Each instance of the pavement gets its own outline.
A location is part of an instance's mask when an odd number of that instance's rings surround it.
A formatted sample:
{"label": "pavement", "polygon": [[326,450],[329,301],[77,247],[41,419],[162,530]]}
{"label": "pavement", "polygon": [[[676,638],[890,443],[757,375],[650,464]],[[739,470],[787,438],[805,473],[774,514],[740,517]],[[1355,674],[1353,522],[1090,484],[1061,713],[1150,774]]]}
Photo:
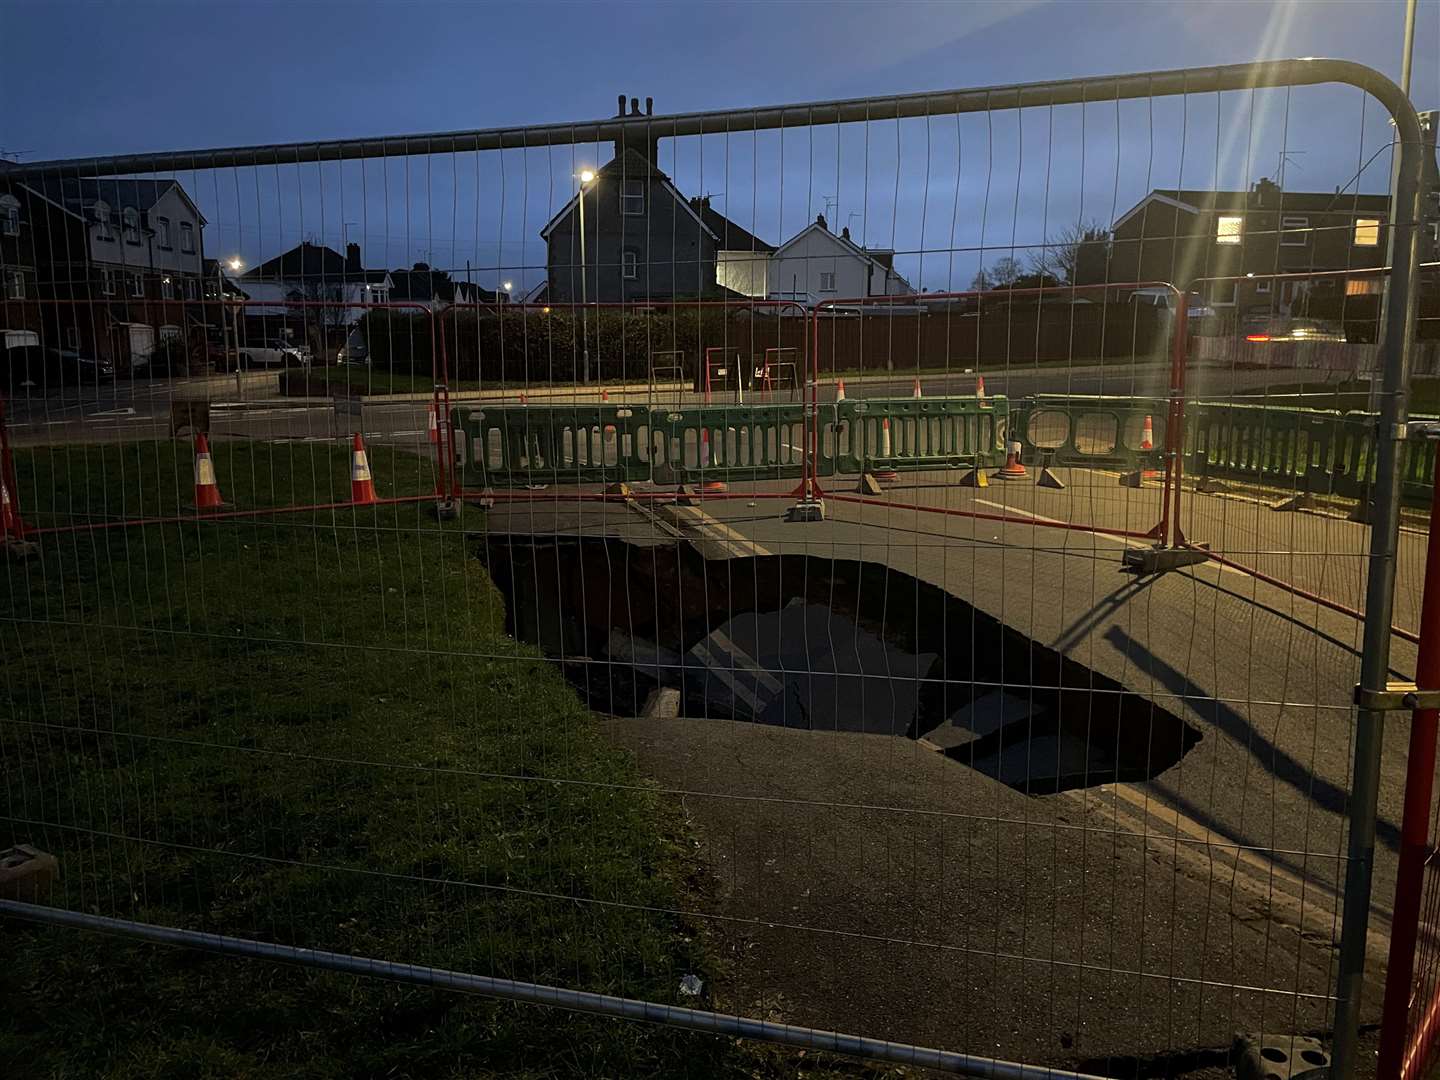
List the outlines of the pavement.
{"label": "pavement", "polygon": [[[907,474],[877,502],[846,501],[844,477],[831,481],[825,522],[785,522],[782,484],[731,485],[731,500],[706,500],[658,527],[651,513],[620,505],[541,500],[500,504],[474,526],[479,537],[501,532],[608,534],[647,544],[675,544],[677,530],[713,561],[776,554],[877,561],[931,583],[1188,721],[1203,737],[1177,764],[1147,782],[1108,784],[1032,798],[904,737],[659,717],[611,719],[606,725],[694,821],[710,876],[695,907],[735,961],[724,1008],[1005,1058],[1105,1071],[1106,1060],[1227,1047],[1235,1030],[1300,1031],[1327,1029],[1338,933],[1360,623],[1213,562],[1143,579],[1121,571],[1121,552],[1148,541],[1059,527],[1068,523],[1143,532],[1159,519],[1159,488],[1124,489],[1110,472],[1071,470],[1062,492],[1023,482],[959,489],[954,472]],[[1257,500],[1186,493],[1187,533],[1241,559],[1268,560],[1343,603],[1362,595],[1366,528],[1339,518],[1276,512]],[[1394,878],[1408,721],[1397,717],[1387,731],[1365,1019],[1377,1018]],[[1421,535],[1402,538],[1401,594],[1418,595]],[[1413,671],[1414,650],[1397,636],[1392,663],[1399,675]]]}

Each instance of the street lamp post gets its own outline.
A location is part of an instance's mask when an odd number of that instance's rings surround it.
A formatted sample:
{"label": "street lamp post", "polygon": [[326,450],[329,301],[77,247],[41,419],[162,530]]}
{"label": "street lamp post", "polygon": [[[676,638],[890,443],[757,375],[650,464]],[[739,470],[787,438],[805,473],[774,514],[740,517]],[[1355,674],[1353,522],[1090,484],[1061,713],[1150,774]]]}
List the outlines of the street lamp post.
{"label": "street lamp post", "polygon": [[591,382],[590,362],[588,342],[588,293],[585,244],[586,245],[584,201],[587,187],[595,178],[594,172],[587,169],[580,173],[581,186],[579,196],[580,260],[580,266],[582,301],[582,346],[583,380],[587,385]]}
{"label": "street lamp post", "polygon": [[[223,272],[221,262],[216,260],[217,293],[216,297],[222,330],[222,352],[227,363],[230,359],[230,329],[225,317],[225,297]],[[240,364],[237,355],[235,361],[235,370],[237,395],[243,395]],[[237,272],[243,268],[244,262],[237,256],[232,256],[227,262],[230,269]]]}

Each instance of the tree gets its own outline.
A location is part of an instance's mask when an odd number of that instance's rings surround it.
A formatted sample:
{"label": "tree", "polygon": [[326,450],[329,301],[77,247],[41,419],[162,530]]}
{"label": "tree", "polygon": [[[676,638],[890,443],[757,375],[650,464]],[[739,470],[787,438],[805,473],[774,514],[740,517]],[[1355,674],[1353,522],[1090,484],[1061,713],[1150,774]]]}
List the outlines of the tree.
{"label": "tree", "polygon": [[1093,219],[1087,223],[1077,221],[1049,239],[1038,254],[1032,254],[1029,261],[1032,273],[1048,275],[1061,283],[1072,285],[1104,281],[1109,249],[1109,232],[1100,221]]}
{"label": "tree", "polygon": [[990,289],[1007,289],[1013,287],[1014,282],[1023,273],[1023,268],[1019,261],[1010,256],[1002,256],[994,261],[988,269],[982,268],[976,279],[978,281],[983,277],[986,282],[986,287]]}
{"label": "tree", "polygon": [[306,343],[310,345],[317,358],[322,357],[340,329],[346,326],[348,310],[345,300],[345,286],[337,281],[312,278],[306,278],[294,284],[287,292],[287,299],[291,305],[288,312],[290,322],[299,322],[304,329]]}

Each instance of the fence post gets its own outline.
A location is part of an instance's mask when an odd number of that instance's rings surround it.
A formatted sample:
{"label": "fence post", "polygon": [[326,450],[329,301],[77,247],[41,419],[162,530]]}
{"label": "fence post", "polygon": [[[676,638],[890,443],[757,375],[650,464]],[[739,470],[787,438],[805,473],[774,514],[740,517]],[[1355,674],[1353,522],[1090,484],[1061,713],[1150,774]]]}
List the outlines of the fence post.
{"label": "fence post", "polygon": [[[1393,112],[1401,160],[1396,180],[1394,255],[1381,354],[1383,378],[1380,420],[1376,433],[1377,461],[1360,675],[1363,690],[1384,690],[1388,675],[1401,482],[1398,454],[1405,432],[1410,351],[1415,327],[1415,295],[1424,143],[1417,114],[1404,95],[1376,93]],[[1372,885],[1378,793],[1385,713],[1363,708],[1357,712],[1352,792],[1350,801],[1346,872],[1337,980],[1332,1076],[1353,1076],[1365,968]]]}
{"label": "fence post", "polygon": [[[1412,1049],[1406,1044],[1425,866],[1429,844],[1429,819],[1436,762],[1438,709],[1416,709],[1413,714],[1407,761],[1400,848],[1383,1009],[1377,1080],[1398,1080],[1407,1070],[1403,1066]],[[1432,498],[1415,682],[1420,689],[1440,689],[1440,520],[1436,509],[1440,504],[1440,470]],[[1424,1047],[1416,1045],[1417,1056],[1423,1060]]]}

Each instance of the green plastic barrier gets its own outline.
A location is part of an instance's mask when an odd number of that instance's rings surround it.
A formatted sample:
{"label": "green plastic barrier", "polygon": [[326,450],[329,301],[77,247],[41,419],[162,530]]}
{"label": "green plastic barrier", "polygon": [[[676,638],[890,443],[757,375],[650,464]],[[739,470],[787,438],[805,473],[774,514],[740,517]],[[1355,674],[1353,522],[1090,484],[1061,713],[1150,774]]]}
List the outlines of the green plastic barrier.
{"label": "green plastic barrier", "polygon": [[[1041,395],[1018,401],[1013,411],[1010,437],[1021,443],[1023,461],[1061,466],[1159,470],[1164,468],[1165,425],[1170,402],[1165,398],[1088,395]],[[1148,451],[1142,445],[1145,418],[1151,418],[1152,446]]]}
{"label": "green plastic barrier", "polygon": [[484,405],[453,408],[452,425],[464,444],[456,449],[465,486],[510,487],[540,484],[577,484],[643,480],[650,478],[650,409],[625,405]]}
{"label": "green plastic barrier", "polygon": [[986,398],[954,397],[879,399],[850,399],[837,405],[833,439],[835,461],[841,472],[852,473],[885,469],[918,470],[970,465],[986,466],[1003,456],[1005,431],[1010,413],[1010,402],[1003,395]]}
{"label": "green plastic barrier", "polygon": [[[803,472],[806,405],[799,403],[660,407],[650,410],[651,458],[663,479],[693,484],[711,480],[734,482],[800,477]],[[824,476],[834,472],[834,459],[822,438],[816,473]],[[821,426],[833,426],[835,405],[820,406]]]}

